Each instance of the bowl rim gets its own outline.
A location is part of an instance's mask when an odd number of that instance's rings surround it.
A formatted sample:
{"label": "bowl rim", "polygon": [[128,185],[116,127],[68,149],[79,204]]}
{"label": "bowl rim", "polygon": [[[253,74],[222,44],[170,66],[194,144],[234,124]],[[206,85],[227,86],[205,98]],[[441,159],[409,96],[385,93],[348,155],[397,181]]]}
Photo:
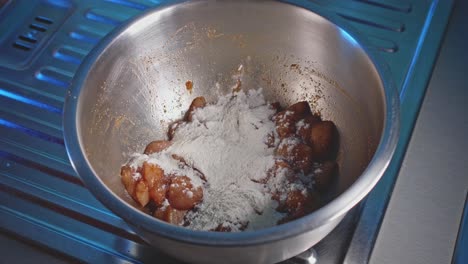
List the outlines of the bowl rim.
{"label": "bowl rim", "polygon": [[298,0],[272,1],[262,1],[283,5],[287,5],[306,10],[324,19],[341,30],[346,38],[363,50],[373,64],[383,85],[383,93],[385,97],[385,117],[383,131],[376,150],[370,162],[364,171],[351,186],[324,206],[308,215],[287,223],[258,230],[231,233],[199,231],[177,226],[158,220],[134,207],[113,193],[101,180],[93,170],[82,148],[78,131],[79,126],[77,116],[80,91],[90,71],[103,53],[125,30],[144,18],[167,9],[175,8],[178,4],[189,5],[210,1],[184,1],[178,0],[169,4],[150,9],[124,23],[116,28],[99,42],[86,57],[79,67],[66,94],[63,110],[63,126],[64,140],[68,157],[74,169],[88,188],[99,201],[129,224],[138,230],[143,230],[172,240],[201,245],[223,247],[243,247],[273,242],[306,233],[318,227],[338,221],[347,212],[365,197],[377,183],[387,168],[395,151],[399,135],[399,97],[388,65],[371,49],[368,40],[342,18],[330,10],[323,6]]}

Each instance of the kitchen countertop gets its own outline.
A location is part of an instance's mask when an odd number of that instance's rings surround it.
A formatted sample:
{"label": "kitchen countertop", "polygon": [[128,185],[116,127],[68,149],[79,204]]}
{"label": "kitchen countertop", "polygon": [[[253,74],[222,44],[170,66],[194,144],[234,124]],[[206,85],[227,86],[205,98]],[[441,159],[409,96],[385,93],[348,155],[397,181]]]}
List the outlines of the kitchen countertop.
{"label": "kitchen countertop", "polygon": [[[468,1],[455,1],[455,5],[425,97],[398,177],[378,236],[371,256],[370,263],[384,264],[389,263],[420,263],[429,264],[452,263],[459,228],[466,199],[468,186],[468,156],[465,152],[468,148],[468,123],[467,108],[468,96],[467,54],[468,39],[466,28],[468,21]],[[468,250],[466,246],[459,252]]]}

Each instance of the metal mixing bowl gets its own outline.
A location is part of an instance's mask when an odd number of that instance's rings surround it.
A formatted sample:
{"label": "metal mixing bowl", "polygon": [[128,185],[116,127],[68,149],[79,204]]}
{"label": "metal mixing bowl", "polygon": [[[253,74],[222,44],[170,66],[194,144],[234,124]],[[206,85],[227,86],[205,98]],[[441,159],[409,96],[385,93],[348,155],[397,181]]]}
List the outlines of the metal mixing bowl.
{"label": "metal mixing bowl", "polygon": [[[366,49],[368,43],[336,16],[321,12],[322,16],[310,11],[318,11],[314,5],[302,3],[303,7],[273,1],[195,1],[152,10],[126,24],[106,37],[87,57],[75,77],[65,102],[64,115],[65,141],[72,164],[86,185],[101,202],[126,221],[140,236],[151,244],[182,260],[203,263],[272,263],[289,258],[309,248],[329,233],[352,207],[365,197],[382,175],[392,156],[398,137],[398,98],[388,73],[372,52]],[[168,122],[181,118],[194,97],[204,95],[211,103],[220,95],[229,93],[239,79],[245,89],[262,87],[266,98],[286,105],[306,99],[326,120],[333,120],[338,127],[340,138],[338,157],[340,171],[339,178],[328,203],[317,211],[300,219],[281,225],[254,231],[235,233],[222,233],[195,231],[162,222],[142,212],[126,193],[120,181],[119,172],[121,166],[133,152],[142,152],[148,142],[166,137]],[[193,93],[188,92],[184,83],[189,80],[194,84]]]}

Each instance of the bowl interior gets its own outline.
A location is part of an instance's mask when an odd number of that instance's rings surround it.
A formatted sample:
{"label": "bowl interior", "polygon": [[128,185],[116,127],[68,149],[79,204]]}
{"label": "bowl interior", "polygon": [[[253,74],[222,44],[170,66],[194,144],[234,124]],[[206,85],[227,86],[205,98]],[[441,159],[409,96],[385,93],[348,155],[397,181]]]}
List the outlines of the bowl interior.
{"label": "bowl interior", "polygon": [[[218,96],[230,93],[240,79],[244,90],[262,88],[268,101],[278,101],[284,106],[299,101],[308,100],[314,110],[320,112],[324,119],[334,121],[339,130],[340,142],[338,154],[339,178],[332,195],[338,195],[348,188],[363,172],[373,155],[382,134],[385,116],[385,101],[382,82],[372,62],[359,45],[346,32],[322,17],[311,12],[294,6],[271,2],[228,1],[224,2],[203,2],[185,3],[150,13],[126,27],[107,47],[91,67],[80,91],[77,109],[77,122],[79,142],[88,162],[97,176],[117,196],[136,207],[132,199],[126,194],[119,175],[121,165],[127,161],[131,153],[142,152],[146,144],[153,140],[166,138],[167,124],[182,117],[194,97],[205,96],[209,102],[215,101]],[[188,81],[193,81],[193,91],[189,92],[184,84]]]}

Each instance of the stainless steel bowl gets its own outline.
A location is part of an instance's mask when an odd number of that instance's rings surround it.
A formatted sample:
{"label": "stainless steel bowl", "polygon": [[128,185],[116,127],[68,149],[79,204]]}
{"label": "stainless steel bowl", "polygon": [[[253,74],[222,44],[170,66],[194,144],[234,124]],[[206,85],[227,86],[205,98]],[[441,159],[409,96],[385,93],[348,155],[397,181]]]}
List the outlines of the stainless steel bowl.
{"label": "stainless steel bowl", "polygon": [[[189,262],[212,263],[272,263],[289,258],[309,248],[329,233],[340,221],[347,211],[363,199],[381,177],[391,158],[398,138],[398,98],[388,73],[373,53],[365,49],[367,42],[337,17],[323,12],[319,16],[314,5],[306,4],[305,8],[284,3],[269,1],[197,1],[178,4],[148,12],[116,30],[97,46],[84,61],[75,77],[65,102],[64,115],[65,140],[71,162],[86,185],[101,202],[125,220],[146,241],[175,257]],[[237,233],[222,233],[194,231],[162,222],[140,211],[125,191],[120,181],[119,169],[132,152],[141,152],[150,140],[164,138],[168,123],[181,117],[194,97],[202,95],[212,102],[220,95],[229,93],[239,78],[244,89],[262,87],[267,99],[287,105],[302,100],[308,100],[315,109],[319,110],[324,118],[335,121],[340,135],[340,148],[338,156],[340,174],[330,202],[314,213],[289,223],[259,230]],[[194,82],[193,94],[187,91],[185,84],[189,80]]]}

